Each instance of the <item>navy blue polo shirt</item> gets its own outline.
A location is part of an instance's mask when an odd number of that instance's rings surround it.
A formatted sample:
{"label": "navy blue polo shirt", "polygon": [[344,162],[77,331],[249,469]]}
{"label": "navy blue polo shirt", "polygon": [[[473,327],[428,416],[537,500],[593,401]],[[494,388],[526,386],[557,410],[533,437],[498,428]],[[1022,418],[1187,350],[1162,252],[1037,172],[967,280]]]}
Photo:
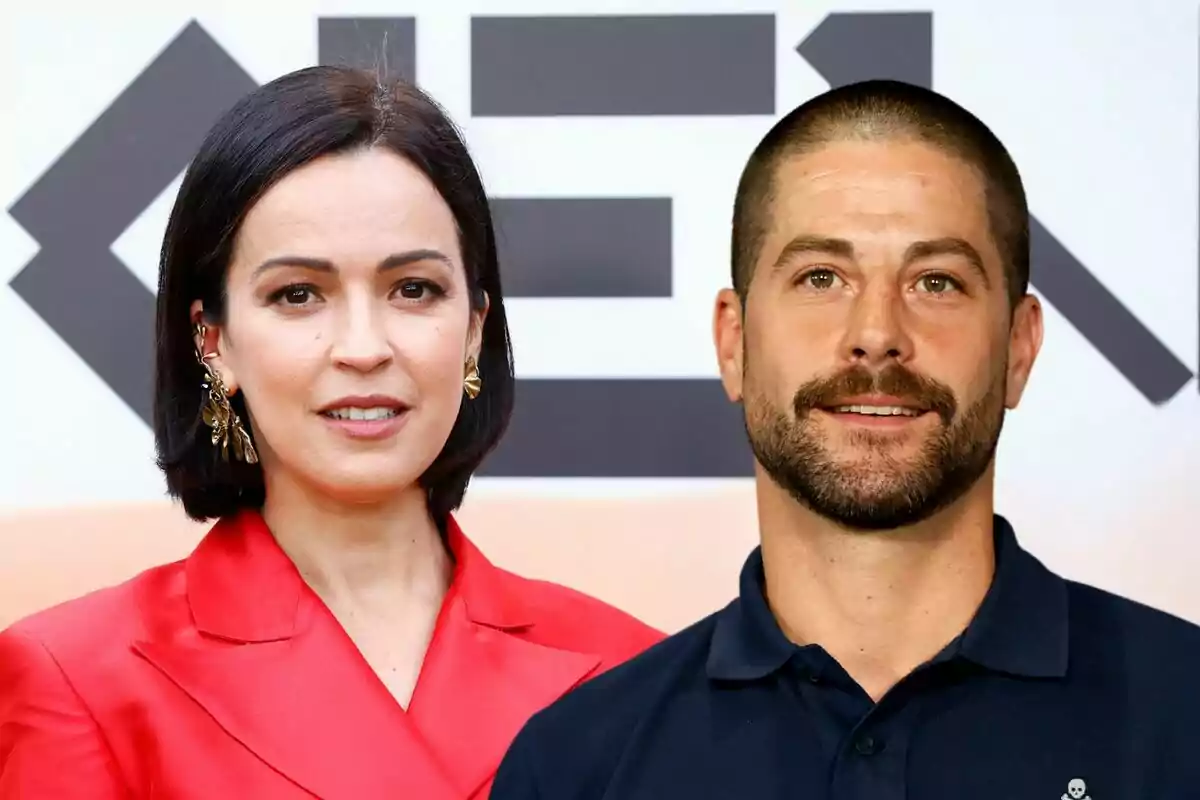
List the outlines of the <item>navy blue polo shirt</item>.
{"label": "navy blue polo shirt", "polygon": [[960,636],[875,703],[820,645],[797,646],[784,637],[765,600],[761,552],[756,548],[742,568],[739,597],[722,610],[579,687],[532,719],[516,738],[497,774],[490,800],[672,800],[679,798],[846,800],[1178,800],[1200,796],[1200,628],[1162,612],[1055,575],[1021,547],[1007,521],[995,517],[996,575],[979,611]]}

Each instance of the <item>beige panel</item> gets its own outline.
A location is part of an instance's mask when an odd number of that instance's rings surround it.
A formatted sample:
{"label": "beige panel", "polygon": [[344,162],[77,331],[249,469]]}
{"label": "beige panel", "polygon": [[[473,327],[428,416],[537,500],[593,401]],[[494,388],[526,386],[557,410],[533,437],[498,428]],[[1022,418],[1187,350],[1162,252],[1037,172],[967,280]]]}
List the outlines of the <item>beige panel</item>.
{"label": "beige panel", "polygon": [[[469,536],[499,564],[524,575],[561,582],[608,601],[671,633],[723,605],[735,594],[738,570],[756,540],[752,483],[707,493],[641,498],[574,499],[475,495],[458,516]],[[176,507],[166,503],[70,509],[0,516],[0,626],[45,606],[130,577],[141,569],[185,556],[209,527],[188,521]],[[1012,516],[1023,544],[1055,571],[1200,622],[1200,586],[1193,580],[1197,536],[1187,494],[1179,485],[1165,487],[1110,525],[1126,535],[1105,535],[1078,523],[1078,511],[1053,505],[1021,509]]]}
{"label": "beige panel", "polygon": [[[739,566],[755,542],[752,489],[660,500],[482,499],[471,501],[458,517],[470,537],[498,563],[524,575],[557,581],[605,599],[657,626],[673,631],[719,607],[735,594]],[[49,511],[0,517],[0,628],[28,613],[95,588],[118,582],[147,567],[186,556],[208,527],[188,521],[177,508],[165,503]]]}

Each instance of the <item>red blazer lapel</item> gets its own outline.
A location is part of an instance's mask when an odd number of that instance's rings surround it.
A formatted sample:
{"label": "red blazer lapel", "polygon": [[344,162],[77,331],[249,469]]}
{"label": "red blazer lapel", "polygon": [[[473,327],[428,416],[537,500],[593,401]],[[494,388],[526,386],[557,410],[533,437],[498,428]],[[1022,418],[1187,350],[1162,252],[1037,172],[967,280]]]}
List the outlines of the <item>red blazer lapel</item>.
{"label": "red blazer lapel", "polygon": [[490,778],[515,735],[532,714],[550,704],[588,676],[601,663],[600,655],[557,649],[523,639],[520,634],[536,624],[536,610],[525,606],[521,592],[522,580],[496,568],[464,536],[452,519],[447,536],[456,560],[455,594],[448,598],[408,713],[442,763],[449,765],[461,794],[471,796]]}
{"label": "red blazer lapel", "polygon": [[207,711],[223,729],[281,774],[321,798],[416,797],[443,800],[462,797],[448,774],[329,613],[306,585],[257,515],[249,514],[217,525],[187,562],[187,598],[197,630],[135,643],[135,648]]}

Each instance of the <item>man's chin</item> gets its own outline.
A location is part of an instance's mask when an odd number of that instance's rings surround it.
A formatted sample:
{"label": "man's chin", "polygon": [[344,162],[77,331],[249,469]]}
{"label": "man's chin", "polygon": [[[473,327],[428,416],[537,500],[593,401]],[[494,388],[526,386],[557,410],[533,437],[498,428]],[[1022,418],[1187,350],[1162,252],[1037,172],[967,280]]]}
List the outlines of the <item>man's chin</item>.
{"label": "man's chin", "polygon": [[871,509],[886,509],[908,507],[914,494],[912,485],[895,482],[886,483],[877,482],[873,484],[854,484],[837,486],[817,487],[815,494],[828,499],[831,505],[848,508]]}
{"label": "man's chin", "polygon": [[890,458],[867,457],[843,462],[829,462],[828,467],[809,477],[810,489],[814,494],[842,499],[846,504],[886,507],[904,504],[904,499],[921,493],[918,489],[931,483],[930,477],[920,463],[914,459],[911,463]]}
{"label": "man's chin", "polygon": [[929,423],[922,419],[896,428],[840,425],[833,422],[824,438],[826,450],[830,458],[847,460],[869,455],[885,455],[901,458],[924,451],[944,430],[939,423]]}
{"label": "man's chin", "polygon": [[874,448],[861,447],[841,449],[838,453],[828,453],[825,461],[827,468],[822,471],[838,478],[843,484],[861,486],[877,486],[884,490],[888,487],[897,487],[909,484],[927,470],[924,448],[917,446]]}

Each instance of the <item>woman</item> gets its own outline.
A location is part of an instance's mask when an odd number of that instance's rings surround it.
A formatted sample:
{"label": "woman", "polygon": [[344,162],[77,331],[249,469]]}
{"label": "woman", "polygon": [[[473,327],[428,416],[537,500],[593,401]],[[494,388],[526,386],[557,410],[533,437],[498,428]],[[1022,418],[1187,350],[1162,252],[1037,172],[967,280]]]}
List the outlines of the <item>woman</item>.
{"label": "woman", "polygon": [[520,578],[492,566],[461,532],[453,518],[472,472],[501,436],[510,415],[514,381],[492,224],[481,180],[453,125],[432,101],[410,85],[380,85],[370,73],[313,67],[276,80],[242,100],[210,132],[184,179],[164,238],[158,299],[155,435],[169,490],[193,519],[217,521],[189,558],[25,619],[0,635],[0,798],[423,798],[484,798],[503,752],[524,720],[572,687],[649,646],[660,634],[611,607],[562,587]]}

